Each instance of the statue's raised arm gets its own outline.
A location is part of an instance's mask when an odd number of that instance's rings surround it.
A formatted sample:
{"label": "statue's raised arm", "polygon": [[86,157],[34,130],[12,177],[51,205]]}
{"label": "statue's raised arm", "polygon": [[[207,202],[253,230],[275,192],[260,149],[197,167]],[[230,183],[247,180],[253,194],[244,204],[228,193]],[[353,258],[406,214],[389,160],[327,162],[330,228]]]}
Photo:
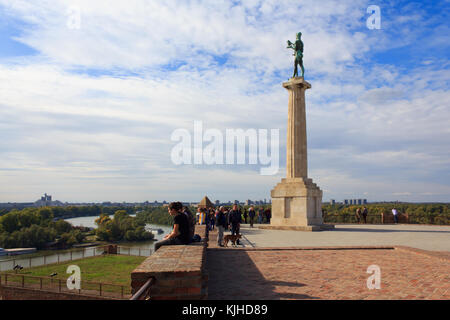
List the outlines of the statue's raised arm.
{"label": "statue's raised arm", "polygon": [[294,72],[293,77],[298,77],[298,70],[297,65],[300,65],[300,67],[302,71],[301,77],[304,77],[303,56],[303,52],[304,46],[302,40],[301,42],[301,37],[302,33],[298,32],[296,36],[296,40],[294,44],[288,40],[287,41],[288,48],[293,49],[295,58],[294,63]]}

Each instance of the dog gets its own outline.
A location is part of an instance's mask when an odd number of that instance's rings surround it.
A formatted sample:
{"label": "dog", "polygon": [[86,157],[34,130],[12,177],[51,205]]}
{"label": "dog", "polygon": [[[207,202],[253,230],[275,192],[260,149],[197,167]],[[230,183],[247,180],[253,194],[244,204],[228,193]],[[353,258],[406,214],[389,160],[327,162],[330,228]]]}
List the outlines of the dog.
{"label": "dog", "polygon": [[228,246],[228,242],[231,241],[234,246],[236,246],[236,241],[242,237],[241,234],[236,234],[238,235],[228,235],[224,236],[224,246],[226,247]]}

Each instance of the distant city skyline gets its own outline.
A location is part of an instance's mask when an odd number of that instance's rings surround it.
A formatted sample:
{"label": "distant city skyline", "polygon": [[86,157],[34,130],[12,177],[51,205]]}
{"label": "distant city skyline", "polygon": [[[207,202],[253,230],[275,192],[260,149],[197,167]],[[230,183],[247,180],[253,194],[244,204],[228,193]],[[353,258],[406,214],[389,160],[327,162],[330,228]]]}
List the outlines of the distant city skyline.
{"label": "distant city skyline", "polygon": [[[107,200],[103,201],[66,201],[57,199],[53,200],[53,196],[46,193],[39,199],[32,201],[20,201],[16,202],[12,201],[0,202],[0,204],[12,204],[17,203],[26,204],[39,204],[43,206],[47,205],[51,206],[57,204],[57,205],[78,204],[121,204],[125,203],[130,204],[136,203],[141,204],[147,203],[152,204],[156,203],[161,204],[167,204],[174,201],[179,201],[185,203],[197,203],[201,201],[201,199],[196,200],[176,199],[164,199],[129,201],[126,200],[116,201]],[[424,203],[429,203],[433,202],[408,201],[394,200],[373,200],[373,201],[363,198],[350,199],[329,199],[323,200],[323,203],[353,205],[362,205],[370,203],[397,202]],[[210,199],[215,205],[226,204],[232,204],[237,201],[241,204],[249,205],[257,204],[271,204],[271,199],[264,198],[266,199],[238,199],[230,200]],[[449,203],[445,201],[436,201],[434,202]],[[52,201],[55,204],[51,204]]]}

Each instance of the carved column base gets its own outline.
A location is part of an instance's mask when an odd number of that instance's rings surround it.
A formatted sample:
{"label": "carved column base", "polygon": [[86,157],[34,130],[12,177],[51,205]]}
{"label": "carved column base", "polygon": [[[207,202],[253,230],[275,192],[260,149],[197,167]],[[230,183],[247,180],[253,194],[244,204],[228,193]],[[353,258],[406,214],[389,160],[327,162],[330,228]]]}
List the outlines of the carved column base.
{"label": "carved column base", "polygon": [[282,179],[274,188],[271,192],[272,202],[272,216],[270,226],[262,226],[262,228],[290,230],[315,231],[333,229],[334,225],[325,225],[323,222],[321,206],[322,202],[322,191],[311,179],[305,178],[291,178],[287,179]]}

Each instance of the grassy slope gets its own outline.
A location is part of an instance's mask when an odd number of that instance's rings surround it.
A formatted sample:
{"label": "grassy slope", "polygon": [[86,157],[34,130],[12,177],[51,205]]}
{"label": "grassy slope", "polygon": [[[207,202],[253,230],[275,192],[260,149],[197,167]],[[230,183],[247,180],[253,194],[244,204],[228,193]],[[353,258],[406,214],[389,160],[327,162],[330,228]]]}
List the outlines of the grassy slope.
{"label": "grassy slope", "polygon": [[66,280],[69,276],[66,272],[69,265],[76,265],[80,267],[81,271],[81,277],[82,281],[87,281],[107,283],[127,286],[130,287],[131,277],[131,272],[146,259],[144,257],[117,255],[105,255],[107,256],[95,257],[71,261],[63,263],[24,269],[19,274],[48,277],[52,273],[56,272],[59,274],[54,278]]}

